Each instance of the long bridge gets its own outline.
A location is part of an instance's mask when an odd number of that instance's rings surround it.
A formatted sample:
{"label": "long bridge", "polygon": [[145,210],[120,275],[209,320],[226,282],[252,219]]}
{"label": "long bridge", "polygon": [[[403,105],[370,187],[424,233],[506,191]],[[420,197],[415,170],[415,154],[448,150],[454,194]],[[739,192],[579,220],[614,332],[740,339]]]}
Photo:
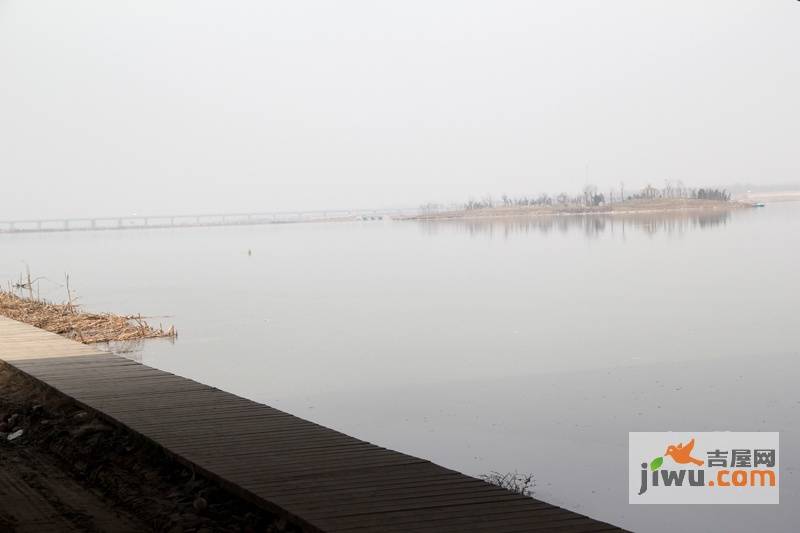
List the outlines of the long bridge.
{"label": "long bridge", "polygon": [[201,227],[310,222],[362,220],[379,220],[396,217],[413,216],[419,214],[420,210],[415,208],[397,208],[395,209],[349,209],[305,211],[252,212],[160,215],[135,215],[123,216],[0,220],[0,233],[17,233],[142,229],[188,227]]}

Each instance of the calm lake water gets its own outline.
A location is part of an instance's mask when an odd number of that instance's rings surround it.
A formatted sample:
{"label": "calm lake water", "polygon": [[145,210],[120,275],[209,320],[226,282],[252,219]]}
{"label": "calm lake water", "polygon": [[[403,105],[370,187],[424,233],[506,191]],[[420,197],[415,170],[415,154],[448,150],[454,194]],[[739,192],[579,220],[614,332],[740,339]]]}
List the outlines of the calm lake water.
{"label": "calm lake water", "polygon": [[[423,457],[470,474],[514,470],[536,474],[536,497],[638,531],[792,531],[800,522],[800,458],[800,203],[775,204],[763,208],[697,216],[655,215],[624,218],[564,217],[509,222],[455,223],[379,222],[16,235],[0,235],[0,280],[15,280],[28,264],[41,281],[42,297],[64,301],[63,273],[88,309],[150,315],[179,328],[178,342],[152,341],[131,356],[149,364],[274,406],[372,442]],[[628,431],[781,431],[781,506],[630,506],[627,502]]]}

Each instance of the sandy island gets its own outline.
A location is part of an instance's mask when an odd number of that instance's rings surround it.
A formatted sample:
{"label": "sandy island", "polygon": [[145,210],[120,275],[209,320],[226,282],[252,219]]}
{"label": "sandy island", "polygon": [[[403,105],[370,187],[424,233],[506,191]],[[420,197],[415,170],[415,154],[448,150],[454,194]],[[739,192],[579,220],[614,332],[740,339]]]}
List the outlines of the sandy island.
{"label": "sandy island", "polygon": [[661,199],[643,200],[635,199],[622,202],[592,206],[570,205],[526,206],[501,206],[473,209],[464,209],[426,213],[408,218],[404,220],[440,220],[500,218],[542,216],[587,215],[615,215],[674,212],[701,210],[732,210],[752,207],[752,202],[691,199]]}

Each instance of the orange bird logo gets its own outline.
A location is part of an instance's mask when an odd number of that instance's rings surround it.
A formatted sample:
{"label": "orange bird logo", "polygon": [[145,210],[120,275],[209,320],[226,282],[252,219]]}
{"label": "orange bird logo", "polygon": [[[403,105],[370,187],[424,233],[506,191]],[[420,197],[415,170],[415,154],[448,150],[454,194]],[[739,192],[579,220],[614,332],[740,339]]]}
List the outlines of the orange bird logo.
{"label": "orange bird logo", "polygon": [[695,442],[693,437],[686,445],[679,443],[677,446],[673,445],[668,445],[665,455],[671,457],[676,463],[683,464],[692,463],[699,466],[703,465],[704,461],[691,457],[691,453],[693,449]]}

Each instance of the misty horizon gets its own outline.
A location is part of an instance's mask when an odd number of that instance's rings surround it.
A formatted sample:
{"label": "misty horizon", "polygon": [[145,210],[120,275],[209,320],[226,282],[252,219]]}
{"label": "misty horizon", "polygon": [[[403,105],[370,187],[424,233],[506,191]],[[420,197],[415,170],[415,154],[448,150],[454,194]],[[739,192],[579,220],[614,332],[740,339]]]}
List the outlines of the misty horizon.
{"label": "misty horizon", "polygon": [[800,168],[794,143],[800,136],[800,66],[798,62],[797,2],[676,2],[658,6],[629,0],[603,3],[447,2],[378,6],[363,2],[276,5],[244,2],[219,8],[214,2],[138,2],[134,6],[92,1],[78,4],[9,2],[0,3],[0,114],[0,167],[3,219],[204,212],[226,212],[411,207],[431,202],[447,204],[485,196],[573,193],[592,183],[600,188],[660,186],[668,179],[697,187],[797,183]]}

